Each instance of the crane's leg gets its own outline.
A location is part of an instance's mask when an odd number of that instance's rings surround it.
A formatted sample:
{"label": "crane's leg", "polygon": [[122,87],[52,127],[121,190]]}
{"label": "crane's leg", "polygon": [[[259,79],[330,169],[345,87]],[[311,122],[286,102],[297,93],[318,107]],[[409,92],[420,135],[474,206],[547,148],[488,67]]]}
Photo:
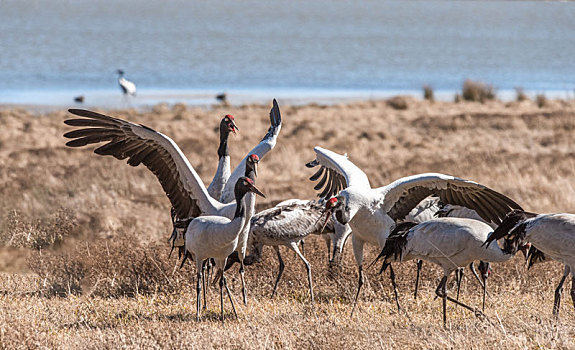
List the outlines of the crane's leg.
{"label": "crane's leg", "polygon": [[[233,311],[236,319],[238,319],[238,317],[234,302],[233,303],[233,299],[229,289],[227,285],[227,281],[225,277],[225,275],[222,270],[222,277],[221,279],[228,295],[229,300],[232,306]],[[223,311],[223,306],[222,309]],[[222,320],[223,322],[223,317]],[[224,265],[225,267],[225,264]]]}
{"label": "crane's leg", "polygon": [[563,285],[565,280],[569,274],[571,269],[567,266],[565,266],[564,273],[555,291],[555,295],[553,311],[553,315],[558,317],[560,308],[560,300],[562,295]]}
{"label": "crane's leg", "polygon": [[488,278],[485,278],[483,282],[483,294],[482,307],[482,311],[484,311],[485,310],[486,298],[487,279]]}
{"label": "crane's leg", "polygon": [[240,270],[239,268],[240,276],[241,280],[242,290],[243,301],[244,305],[247,305],[247,291],[245,283],[244,272],[244,260],[242,257],[240,260]]}
{"label": "crane's leg", "polygon": [[415,284],[414,299],[417,299],[418,289],[421,267],[422,269],[423,260],[418,260],[416,261],[417,265],[416,280]]}
{"label": "crane's leg", "polygon": [[447,298],[446,285],[447,277],[448,276],[444,275],[436,289],[436,295],[442,298],[443,319],[443,324],[445,328],[446,325],[446,302]]}
{"label": "crane's leg", "polygon": [[392,266],[391,262],[389,265],[390,273],[390,278],[392,282],[393,289],[396,303],[398,309],[398,313],[402,312],[401,311],[401,307],[398,298],[398,294],[394,271],[392,267]]}
{"label": "crane's leg", "polygon": [[572,277],[571,294],[571,296],[573,303],[575,309],[575,276]]}
{"label": "crane's leg", "polygon": [[282,258],[281,257],[279,246],[274,246],[274,248],[276,251],[279,263],[279,270],[274,286],[272,293],[271,298],[273,298],[276,292],[278,284],[281,278],[285,266]]}
{"label": "crane's leg", "polygon": [[560,301],[562,293],[563,285],[566,278],[565,274],[561,279],[555,291],[555,296],[553,310],[553,315],[558,316],[559,314],[560,305]]}
{"label": "crane's leg", "polygon": [[[206,292],[207,287],[206,278],[205,279],[206,273],[208,260],[204,260],[204,261],[202,264],[202,279],[201,277],[202,282],[203,300],[203,309],[205,310],[207,309]],[[209,276],[208,278],[208,284],[209,282]]]}
{"label": "crane's leg", "polygon": [[352,243],[354,254],[355,259],[358,266],[358,287],[357,292],[354,299],[352,310],[350,317],[352,318],[356,308],[358,299],[362,285],[364,284],[363,268],[362,264],[363,260],[363,247],[365,242],[359,238],[354,234],[352,234]]}
{"label": "crane's leg", "polygon": [[483,289],[484,286],[482,280],[479,276],[475,268],[474,262],[471,262],[469,266],[469,268],[474,276],[475,276],[476,280],[477,280]]}
{"label": "crane's leg", "polygon": [[221,311],[221,319],[223,325],[224,323],[224,316],[223,297],[223,280],[224,278],[223,273],[223,269],[222,271],[222,275],[219,281],[220,293]]}
{"label": "crane's leg", "polygon": [[196,312],[197,310],[196,321],[199,322],[200,320],[200,314],[201,304],[200,291],[201,293],[203,279],[201,270],[200,269],[197,273],[197,283],[196,287],[197,295],[197,305]]}
{"label": "crane's leg", "polygon": [[297,244],[298,243],[292,242],[288,247],[295,251],[295,252],[300,258],[304,263],[306,267],[308,278],[309,289],[312,305],[314,302],[313,287],[311,271],[311,267],[309,263],[300,251]]}
{"label": "crane's leg", "polygon": [[456,300],[459,300],[460,290],[461,283],[464,275],[464,269],[462,268],[460,268],[456,270],[456,277],[457,287]]}
{"label": "crane's leg", "polygon": [[304,241],[303,239],[300,241],[301,249],[302,254],[305,254]]}

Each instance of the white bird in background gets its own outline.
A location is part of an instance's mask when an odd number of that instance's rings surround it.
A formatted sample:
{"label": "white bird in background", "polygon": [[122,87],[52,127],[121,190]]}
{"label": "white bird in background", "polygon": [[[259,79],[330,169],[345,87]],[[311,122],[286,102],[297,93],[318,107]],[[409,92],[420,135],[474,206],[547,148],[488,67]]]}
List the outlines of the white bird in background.
{"label": "white bird in background", "polygon": [[[325,211],[323,203],[310,200],[300,200],[292,199],[280,203],[273,207],[262,211],[252,217],[248,243],[250,253],[245,260],[245,265],[250,265],[261,260],[263,246],[272,246],[276,252],[279,264],[279,271],[273,289],[271,297],[273,298],[275,294],[284,269],[285,265],[280,253],[280,246],[284,246],[294,251],[306,266],[311,302],[314,303],[313,285],[310,265],[298,247],[301,241],[311,234],[321,234],[326,235],[330,232],[335,233],[335,239],[344,239],[350,233],[347,225],[341,225],[330,220],[325,223],[326,231],[322,230],[324,223],[321,219]],[[230,267],[235,261],[230,259],[226,268]]]}
{"label": "white bird in background", "polygon": [[185,250],[190,253],[196,262],[197,274],[197,321],[200,321],[200,313],[201,301],[200,294],[203,282],[202,279],[202,265],[204,261],[210,258],[214,259],[218,275],[220,290],[221,312],[221,319],[224,323],[223,300],[223,285],[225,287],[236,318],[237,314],[231,295],[227,286],[224,269],[228,255],[235,251],[237,247],[240,233],[246,224],[250,219],[244,197],[249,192],[265,197],[255,186],[254,182],[250,179],[246,177],[241,177],[237,182],[235,187],[236,203],[236,209],[232,219],[220,216],[203,216],[193,219],[188,226],[185,237]]}
{"label": "white bird in background", "polygon": [[[156,176],[174,208],[175,218],[182,220],[207,215],[223,216],[229,218],[233,218],[236,210],[236,203],[222,203],[211,197],[201,179],[175,142],[168,137],[144,125],[140,125],[87,110],[75,109],[70,109],[69,112],[82,118],[65,120],[65,124],[81,128],[65,133],[65,137],[73,139],[65,145],[72,147],[79,147],[102,142],[107,142],[93,151],[98,155],[110,155],[121,160],[128,158],[128,164],[132,166],[143,164]],[[281,119],[276,100],[270,113],[270,118],[273,122],[264,138],[252,151],[260,159],[274,146],[281,127]],[[236,182],[239,177],[233,174],[246,174],[247,155],[234,171],[229,180]]]}
{"label": "white bird in background", "polygon": [[[395,276],[391,267],[391,262],[418,259],[432,262],[438,265],[443,269],[444,275],[436,290],[436,294],[443,299],[443,322],[446,323],[446,299],[470,310],[477,312],[475,309],[448,296],[446,290],[446,283],[448,276],[459,268],[467,266],[475,260],[494,262],[503,262],[509,260],[518,251],[518,246],[505,244],[502,250],[496,243],[487,249],[483,245],[487,238],[494,230],[488,225],[477,220],[462,218],[438,218],[418,224],[407,222],[397,225],[387,239],[385,245],[376,260],[383,258],[382,272],[389,266],[397,304],[399,308],[396,289]],[[483,310],[485,306],[485,295],[486,281],[485,279],[483,298]]]}
{"label": "white bird in background", "polygon": [[118,83],[125,97],[126,96],[136,96],[136,86],[134,82],[127,80],[124,76],[124,71],[119,69],[117,72],[119,76],[118,77]]}
{"label": "white bird in background", "polygon": [[[494,240],[504,239],[514,245],[521,245],[527,242],[531,244],[547,256],[564,264],[564,273],[556,289],[553,310],[553,314],[557,316],[559,315],[561,297],[564,281],[570,274],[573,276],[572,281],[571,296],[575,308],[575,214],[562,213],[556,214],[537,214],[526,212],[519,210],[515,210],[507,215],[500,226],[490,235],[486,242],[487,247]],[[542,254],[537,254],[541,258]]]}
{"label": "white bird in background", "polygon": [[361,287],[364,283],[363,270],[363,247],[365,243],[376,245],[381,249],[385,244],[387,237],[397,221],[401,220],[419,203],[425,198],[431,195],[439,196],[443,203],[464,206],[474,210],[487,222],[499,223],[508,212],[515,208],[521,208],[515,202],[505,196],[478,183],[442,174],[428,173],[402,178],[380,188],[371,188],[367,175],[344,156],[322,148],[315,147],[316,159],[306,165],[311,168],[320,165],[319,173],[324,175],[315,187],[316,191],[324,187],[319,197],[326,199],[337,195],[338,201],[332,210],[340,224],[349,224],[352,230],[352,243],[359,274],[358,289],[354,301],[353,314]]}

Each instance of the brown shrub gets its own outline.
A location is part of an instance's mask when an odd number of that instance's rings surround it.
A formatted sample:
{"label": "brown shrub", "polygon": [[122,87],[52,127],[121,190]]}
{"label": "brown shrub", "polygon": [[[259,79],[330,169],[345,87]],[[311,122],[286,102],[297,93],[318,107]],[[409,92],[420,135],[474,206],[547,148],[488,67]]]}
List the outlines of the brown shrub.
{"label": "brown shrub", "polygon": [[75,213],[68,209],[63,208],[56,211],[53,215],[48,218],[29,221],[23,219],[21,214],[15,210],[10,211],[7,217],[7,226],[5,230],[0,233],[0,242],[4,245],[19,248],[27,248],[39,250],[44,249],[50,246],[56,246],[62,243],[64,239],[77,227],[77,222]]}
{"label": "brown shrub", "polygon": [[462,98],[467,101],[481,102],[482,103],[488,100],[494,100],[496,97],[496,93],[494,87],[491,85],[480,82],[476,82],[468,79],[463,83],[462,94]]}
{"label": "brown shrub", "polygon": [[524,101],[529,100],[529,98],[525,93],[523,89],[524,88],[515,88],[516,94],[516,100],[517,102],[521,102]]}
{"label": "brown shrub", "polygon": [[135,237],[123,237],[94,243],[82,242],[69,252],[49,251],[38,252],[31,257],[29,263],[31,270],[38,274],[44,283],[42,293],[47,296],[65,296],[85,293],[102,297],[119,297],[124,296],[131,297],[156,293],[172,293],[183,287],[181,282],[192,281],[178,270],[173,273],[175,259],[169,262],[166,247],[155,244],[141,244]]}
{"label": "brown shrub", "polygon": [[536,99],[536,103],[539,108],[542,108],[547,106],[548,105],[548,101],[545,95],[543,94],[537,94]]}
{"label": "brown shrub", "polygon": [[430,101],[430,102],[434,102],[434,92],[432,87],[428,85],[424,85],[423,88],[424,95],[424,99]]}
{"label": "brown shrub", "polygon": [[406,98],[405,98],[401,96],[396,96],[391,98],[386,101],[389,106],[397,110],[404,110],[408,109],[408,104]]}

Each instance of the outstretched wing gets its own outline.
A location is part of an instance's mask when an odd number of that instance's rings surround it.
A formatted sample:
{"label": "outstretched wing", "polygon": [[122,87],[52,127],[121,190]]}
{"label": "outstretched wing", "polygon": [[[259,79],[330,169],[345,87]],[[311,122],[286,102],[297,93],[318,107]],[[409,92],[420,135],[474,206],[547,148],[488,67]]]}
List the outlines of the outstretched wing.
{"label": "outstretched wing", "polygon": [[128,165],[136,166],[142,163],[157,177],[179,218],[193,217],[213,213],[216,209],[217,202],[210,198],[200,178],[174,141],[168,137],[148,127],[86,110],[78,109],[70,109],[69,112],[83,118],[77,119],[69,119],[64,122],[68,125],[81,128],[65,133],[64,137],[73,139],[65,144],[71,147],[79,147],[104,142],[108,142],[95,149],[94,153],[101,155],[110,155],[121,160],[128,158]]}
{"label": "outstretched wing", "polygon": [[395,220],[401,220],[420,202],[425,198],[431,195],[437,195],[443,203],[463,206],[476,211],[479,216],[488,223],[499,224],[508,212],[521,208],[518,204],[509,198],[481,184],[447,175],[434,173],[427,173],[401,178],[386,186],[379,189],[384,196],[383,208],[390,217]]}
{"label": "outstretched wing", "polygon": [[273,105],[270,111],[270,126],[266,134],[259,144],[254,147],[242,160],[234,170],[227,181],[224,190],[219,200],[223,203],[229,203],[235,199],[234,192],[234,188],[235,184],[240,177],[245,175],[246,160],[248,156],[254,154],[258,156],[260,160],[270,151],[274,148],[282,125],[280,110],[275,98],[273,101]]}
{"label": "outstretched wing", "polygon": [[341,155],[326,149],[319,147],[315,147],[316,159],[306,164],[309,169],[319,165],[320,169],[315,174],[310,177],[310,181],[319,181],[313,189],[318,190],[324,189],[317,195],[322,199],[326,199],[336,195],[340,191],[348,187],[353,186],[363,187],[367,189],[371,188],[368,178],[364,172],[350,161],[348,160],[347,155]]}

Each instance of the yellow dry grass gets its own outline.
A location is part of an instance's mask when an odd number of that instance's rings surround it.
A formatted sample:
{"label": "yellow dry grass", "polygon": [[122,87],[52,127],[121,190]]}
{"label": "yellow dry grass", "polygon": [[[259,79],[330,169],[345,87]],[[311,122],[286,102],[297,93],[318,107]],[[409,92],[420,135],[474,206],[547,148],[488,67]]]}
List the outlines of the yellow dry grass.
{"label": "yellow dry grass", "polygon": [[[551,316],[553,292],[563,270],[557,262],[541,264],[527,272],[519,256],[504,264],[497,264],[489,285],[487,320],[480,320],[465,310],[448,306],[448,329],[442,329],[440,301],[433,298],[440,272],[425,263],[421,297],[413,300],[414,263],[407,263],[397,268],[400,299],[409,316],[397,314],[387,276],[377,274],[376,267],[368,270],[369,285],[362,294],[357,314],[350,320],[351,300],[356,284],[356,270],[350,248],[345,251],[341,271],[328,272],[324,242],[312,236],[305,249],[312,265],[317,301],[314,311],[308,304],[305,270],[294,254],[285,254],[286,268],[276,300],[268,299],[277,267],[273,252],[266,249],[262,263],[247,269],[249,306],[239,305],[239,287],[235,269],[228,274],[238,305],[240,320],[231,320],[228,304],[226,325],[219,323],[219,296],[216,287],[209,290],[209,310],[200,324],[195,322],[194,270],[189,264],[183,271],[165,276],[169,283],[180,283],[179,292],[158,292],[118,298],[90,295],[91,286],[83,285],[84,294],[64,298],[39,295],[46,283],[28,269],[28,261],[39,254],[24,248],[2,248],[0,257],[0,348],[351,348],[368,347],[387,348],[575,348],[575,313],[566,287],[560,320]],[[257,204],[260,209],[289,198],[313,198],[312,184],[306,179],[313,173],[302,164],[314,158],[313,146],[318,145],[345,154],[367,173],[373,186],[384,185],[400,177],[421,172],[442,172],[478,181],[513,198],[527,210],[538,212],[575,212],[575,150],[575,102],[550,101],[541,109],[534,102],[431,103],[407,99],[408,109],[396,111],[383,100],[331,106],[280,106],[284,123],[277,148],[262,161],[257,184],[268,196]],[[169,204],[156,179],[144,168],[132,168],[112,158],[96,156],[87,149],[68,149],[62,136],[68,129],[62,121],[69,116],[65,111],[44,113],[15,108],[0,109],[0,237],[10,237],[14,210],[27,227],[59,229],[51,220],[61,207],[75,214],[77,224],[64,243],[41,254],[63,254],[104,241],[112,242],[124,236],[165,246],[164,263],[175,264],[175,259],[168,260]],[[202,178],[208,183],[216,169],[217,126],[222,114],[234,114],[241,133],[230,141],[232,163],[242,157],[267,131],[269,106],[216,107],[209,110],[178,105],[172,108],[160,105],[149,111],[104,111],[151,127],[172,137],[181,147]],[[461,299],[473,305],[480,305],[480,295],[476,282],[466,276]],[[374,247],[367,249],[366,261],[370,263],[377,253]]]}

